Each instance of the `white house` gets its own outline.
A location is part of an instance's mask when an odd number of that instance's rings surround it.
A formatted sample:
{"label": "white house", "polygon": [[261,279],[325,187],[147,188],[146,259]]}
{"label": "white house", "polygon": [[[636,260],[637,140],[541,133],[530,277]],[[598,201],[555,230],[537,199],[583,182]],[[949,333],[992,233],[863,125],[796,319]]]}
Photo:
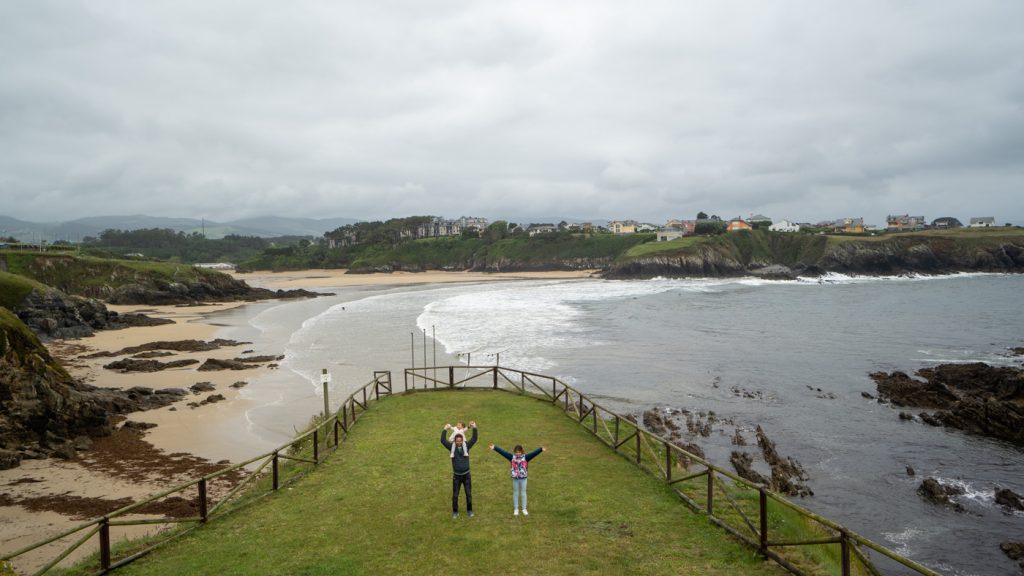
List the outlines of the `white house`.
{"label": "white house", "polygon": [[991,227],[995,225],[995,221],[994,217],[971,217],[969,227]]}
{"label": "white house", "polygon": [[684,231],[680,229],[676,228],[668,228],[657,231],[657,241],[660,242],[675,240],[684,236]]}
{"label": "white house", "polygon": [[799,232],[801,228],[799,224],[793,223],[787,220],[781,220],[777,222],[770,225],[768,229],[771,231],[780,232]]}

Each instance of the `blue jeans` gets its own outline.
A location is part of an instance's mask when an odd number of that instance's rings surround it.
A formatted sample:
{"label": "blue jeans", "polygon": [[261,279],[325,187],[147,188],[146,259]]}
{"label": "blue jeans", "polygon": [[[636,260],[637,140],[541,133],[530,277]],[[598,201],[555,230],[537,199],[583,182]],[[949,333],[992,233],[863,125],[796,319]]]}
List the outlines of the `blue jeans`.
{"label": "blue jeans", "polygon": [[527,478],[512,478],[513,486],[513,500],[514,510],[519,508],[519,493],[522,492],[522,509],[527,509]]}

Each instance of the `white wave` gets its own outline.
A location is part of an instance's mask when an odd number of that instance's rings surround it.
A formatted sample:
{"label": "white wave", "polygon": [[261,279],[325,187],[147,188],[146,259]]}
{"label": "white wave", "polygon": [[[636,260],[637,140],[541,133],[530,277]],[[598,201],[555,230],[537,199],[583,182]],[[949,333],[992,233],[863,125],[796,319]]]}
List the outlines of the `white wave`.
{"label": "white wave", "polygon": [[910,527],[898,532],[882,532],[883,536],[886,541],[893,545],[894,552],[903,556],[911,557],[914,551],[910,546],[911,542],[919,536],[923,534],[922,530]]}

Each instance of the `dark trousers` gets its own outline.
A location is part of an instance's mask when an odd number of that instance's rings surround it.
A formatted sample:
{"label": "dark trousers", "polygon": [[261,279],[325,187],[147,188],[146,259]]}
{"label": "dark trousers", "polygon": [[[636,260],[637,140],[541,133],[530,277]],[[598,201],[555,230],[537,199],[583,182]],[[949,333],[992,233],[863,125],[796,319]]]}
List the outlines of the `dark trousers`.
{"label": "dark trousers", "polygon": [[466,503],[467,511],[472,513],[471,476],[469,472],[463,475],[453,474],[452,491],[452,512],[456,514],[459,510],[459,495],[462,485],[465,485]]}

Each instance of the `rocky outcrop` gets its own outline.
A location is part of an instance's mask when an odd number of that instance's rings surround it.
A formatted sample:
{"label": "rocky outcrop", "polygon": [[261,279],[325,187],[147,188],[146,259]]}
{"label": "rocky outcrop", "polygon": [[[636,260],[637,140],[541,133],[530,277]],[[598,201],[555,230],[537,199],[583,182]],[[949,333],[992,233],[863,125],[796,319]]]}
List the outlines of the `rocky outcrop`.
{"label": "rocky outcrop", "polygon": [[58,290],[36,288],[19,305],[16,311],[18,317],[38,335],[47,338],[77,338],[91,336],[97,330],[119,329],[136,326],[152,326],[174,322],[166,319],[148,317],[142,314],[121,314],[109,310],[99,300],[68,295]]}
{"label": "rocky outcrop", "polygon": [[112,415],[165,406],[182,398],[187,392],[180,389],[153,390],[141,387],[124,390],[100,389],[76,381],[59,365],[34,333],[9,310],[0,306],[0,451],[0,464],[7,466],[17,465],[22,458],[35,458],[52,454],[71,459],[86,443],[80,438],[110,435],[113,430]]}
{"label": "rocky outcrop", "polygon": [[137,372],[155,372],[174,368],[178,368],[199,363],[197,359],[184,359],[165,362],[152,359],[138,359],[130,358],[112,362],[103,366],[106,369],[117,371],[122,373]]}
{"label": "rocky outcrop", "polygon": [[956,486],[943,484],[932,478],[926,478],[916,490],[920,496],[931,503],[948,507],[958,512],[963,512],[964,509],[962,505],[952,500],[951,497],[964,494],[964,490]]}
{"label": "rocky outcrop", "polygon": [[870,374],[877,385],[880,399],[898,406],[911,406],[936,410],[932,414],[920,413],[923,422],[937,424],[1007,441],[1024,446],[1024,370],[1010,367],[993,367],[983,363],[967,364],[946,364],[920,370],[915,374],[925,380],[914,379],[901,372]]}
{"label": "rocky outcrop", "polygon": [[872,238],[833,237],[814,235],[786,234],[755,231],[734,233],[712,238],[701,238],[690,245],[634,257],[620,257],[604,270],[607,278],[623,278],[670,276],[704,277],[755,276],[783,279],[799,276],[818,276],[828,272],[864,275],[944,274],[962,271],[997,272],[1024,272],[1024,236],[1012,232],[966,237],[962,235],[896,235]]}
{"label": "rocky outcrop", "polygon": [[102,351],[83,356],[87,358],[112,357],[130,355],[136,355],[143,352],[154,351],[201,352],[216,350],[222,347],[228,347],[237,346],[249,343],[226,339],[216,339],[209,341],[189,339],[174,341],[155,341],[136,346],[128,347],[112,352]]}
{"label": "rocky outcrop", "polygon": [[1019,567],[1024,571],[1024,542],[1017,542],[1007,541],[1000,544],[1000,548],[1006,556],[1015,561],[1019,561]]}
{"label": "rocky outcrop", "polygon": [[770,485],[772,489],[783,494],[795,496],[813,496],[813,491],[803,483],[809,479],[801,465],[792,458],[779,456],[774,442],[769,439],[759,425],[756,429],[757,444],[761,449],[765,461],[771,467],[771,474]]}
{"label": "rocky outcrop", "polygon": [[1010,511],[1024,511],[1024,499],[1018,494],[1008,489],[995,488],[995,502]]}

